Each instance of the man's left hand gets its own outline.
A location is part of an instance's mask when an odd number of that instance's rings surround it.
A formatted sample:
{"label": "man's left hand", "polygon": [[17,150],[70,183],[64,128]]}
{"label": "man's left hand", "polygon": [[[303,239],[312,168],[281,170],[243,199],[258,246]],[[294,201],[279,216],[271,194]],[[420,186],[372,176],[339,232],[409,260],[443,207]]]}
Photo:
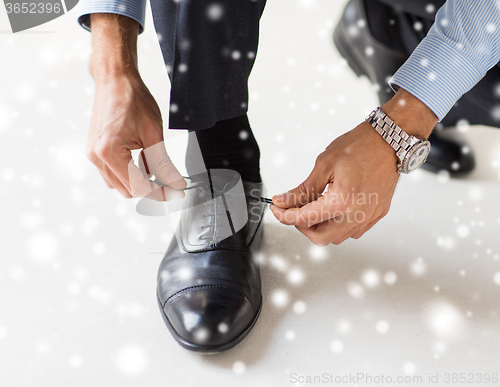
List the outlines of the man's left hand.
{"label": "man's left hand", "polygon": [[[318,245],[339,244],[349,238],[358,239],[369,230],[388,213],[399,176],[397,169],[398,159],[394,150],[374,129],[368,122],[363,122],[354,129],[336,139],[318,156],[313,170],[307,179],[296,188],[284,194],[274,196],[271,211],[281,223],[294,226],[314,243]],[[438,118],[427,106],[414,96],[403,89],[399,89],[395,96],[383,106],[383,111],[406,132],[419,138],[428,138]]]}
{"label": "man's left hand", "polygon": [[[317,159],[313,170],[307,179],[297,187],[284,194],[273,197],[272,212],[281,223],[294,226],[314,243],[323,246],[330,243],[339,244],[351,237],[358,239],[388,213],[399,175],[397,171],[397,159],[394,151],[369,123],[365,122],[333,141]],[[323,193],[327,186],[327,192]]]}

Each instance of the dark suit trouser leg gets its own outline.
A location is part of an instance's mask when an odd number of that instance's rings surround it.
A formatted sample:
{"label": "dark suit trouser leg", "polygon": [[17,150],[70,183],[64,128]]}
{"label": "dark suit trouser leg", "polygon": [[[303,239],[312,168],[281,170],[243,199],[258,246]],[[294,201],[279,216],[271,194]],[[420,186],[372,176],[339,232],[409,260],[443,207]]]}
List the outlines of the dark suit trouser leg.
{"label": "dark suit trouser leg", "polygon": [[[403,51],[409,56],[419,43],[426,35],[432,25],[437,11],[446,2],[443,0],[366,0],[368,23],[375,37],[394,48]],[[446,126],[454,126],[459,119],[465,119],[472,124],[478,124],[496,127],[500,127],[500,122],[498,118],[500,107],[500,64],[491,69],[479,83],[459,100],[457,104],[448,114],[442,122]],[[394,21],[390,25],[398,28],[388,27],[391,17]],[[421,29],[414,28],[417,23]],[[478,23],[479,28],[484,28]]]}
{"label": "dark suit trouser leg", "polygon": [[247,113],[248,97],[248,79],[256,57],[259,34],[259,22],[266,0],[181,0],[151,0],[154,22],[168,74],[171,82],[171,98],[169,128],[196,130],[210,128],[217,122],[241,116]]}

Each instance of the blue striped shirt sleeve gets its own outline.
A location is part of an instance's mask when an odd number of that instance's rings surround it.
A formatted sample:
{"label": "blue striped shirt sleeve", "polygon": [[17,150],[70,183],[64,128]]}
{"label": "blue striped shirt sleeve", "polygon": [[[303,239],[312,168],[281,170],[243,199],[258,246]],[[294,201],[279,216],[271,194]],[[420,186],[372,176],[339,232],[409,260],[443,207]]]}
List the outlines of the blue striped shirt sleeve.
{"label": "blue striped shirt sleeve", "polygon": [[126,16],[140,22],[140,33],[142,33],[144,29],[146,0],[80,0],[78,4],[78,9],[77,13],[78,17],[78,21],[81,26],[90,31],[90,14],[95,13],[111,13]]}
{"label": "blue striped shirt sleeve", "polygon": [[391,79],[389,83],[395,91],[400,87],[406,90],[418,98],[432,110],[441,121],[460,97],[477,84],[485,75],[487,71],[500,62],[500,3],[496,0],[448,0],[438,12],[435,21],[428,34],[421,42],[410,57]]}

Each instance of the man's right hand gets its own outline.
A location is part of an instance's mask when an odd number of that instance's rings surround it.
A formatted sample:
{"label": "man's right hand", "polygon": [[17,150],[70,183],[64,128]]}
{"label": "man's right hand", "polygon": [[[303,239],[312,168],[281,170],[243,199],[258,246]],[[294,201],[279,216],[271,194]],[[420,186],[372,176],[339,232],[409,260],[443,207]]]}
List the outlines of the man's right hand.
{"label": "man's right hand", "polygon": [[[168,156],[163,141],[163,123],[159,107],[140,77],[137,67],[137,57],[136,48],[139,24],[135,21],[127,17],[109,14],[91,14],[92,40],[92,54],[90,64],[90,70],[96,84],[96,91],[86,152],[88,158],[98,168],[108,187],[117,189],[124,197],[146,197],[161,201],[181,197],[183,193],[178,190],[186,187],[186,183]],[[142,148],[139,168],[135,165],[130,150]],[[161,186],[148,180],[153,174]]]}

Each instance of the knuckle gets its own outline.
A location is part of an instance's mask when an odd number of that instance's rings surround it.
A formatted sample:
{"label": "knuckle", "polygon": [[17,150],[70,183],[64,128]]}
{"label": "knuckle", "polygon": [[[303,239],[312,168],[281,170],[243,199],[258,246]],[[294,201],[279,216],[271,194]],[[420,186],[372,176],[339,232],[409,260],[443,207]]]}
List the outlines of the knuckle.
{"label": "knuckle", "polygon": [[297,186],[297,190],[299,194],[307,194],[308,190],[309,190],[307,182],[307,180],[299,184],[298,188]]}
{"label": "knuckle", "polygon": [[168,172],[174,168],[176,168],[175,167],[172,161],[171,161],[169,157],[168,159],[161,159],[154,167],[156,170],[164,172]]}
{"label": "knuckle", "polygon": [[102,137],[96,142],[95,147],[95,153],[100,159],[104,160],[108,159],[111,152],[112,144],[112,140],[108,137]]}
{"label": "knuckle", "polygon": [[313,234],[310,238],[310,239],[312,242],[314,244],[319,247],[324,247],[328,245],[329,243],[324,236],[320,235]]}
{"label": "knuckle", "polygon": [[131,185],[129,189],[128,188],[128,192],[131,198],[140,198],[146,195],[142,195],[140,190],[139,189],[135,184],[131,183]]}
{"label": "knuckle", "polygon": [[86,147],[85,150],[85,154],[86,158],[94,164],[96,163],[96,158],[97,156],[94,151],[91,147]]}
{"label": "knuckle", "polygon": [[328,161],[328,158],[325,152],[321,152],[323,153],[319,154],[317,158],[316,157],[315,165],[316,167],[320,167]]}
{"label": "knuckle", "polygon": [[297,218],[296,223],[297,226],[303,228],[310,228],[309,221],[302,215]]}
{"label": "knuckle", "polygon": [[337,204],[336,208],[336,212],[340,214],[340,213],[342,214],[347,213],[349,209],[349,205],[348,204],[343,202],[344,201],[339,201]]}
{"label": "knuckle", "polygon": [[370,207],[365,209],[364,208],[365,218],[365,219],[369,219],[373,218],[375,213],[375,209]]}
{"label": "knuckle", "polygon": [[314,235],[311,235],[309,238],[314,245],[319,246],[319,240],[318,236]]}
{"label": "knuckle", "polygon": [[129,199],[134,197],[129,193],[129,192],[125,190],[126,191],[122,191],[120,192],[123,197]]}
{"label": "knuckle", "polygon": [[317,158],[315,164],[315,168],[319,170],[320,171],[324,171],[330,169],[332,164],[332,159],[331,155],[325,152],[322,152]]}

